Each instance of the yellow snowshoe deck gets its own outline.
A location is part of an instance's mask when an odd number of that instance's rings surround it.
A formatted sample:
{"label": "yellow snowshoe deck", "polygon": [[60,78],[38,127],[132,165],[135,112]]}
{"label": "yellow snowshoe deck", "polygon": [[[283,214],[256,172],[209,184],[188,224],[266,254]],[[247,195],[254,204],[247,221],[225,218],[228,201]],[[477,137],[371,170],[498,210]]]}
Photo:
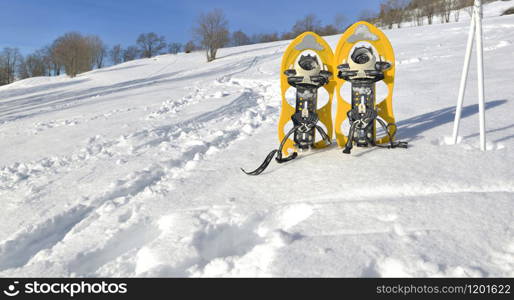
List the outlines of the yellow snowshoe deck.
{"label": "yellow snowshoe deck", "polygon": [[[282,61],[280,74],[281,86],[282,104],[280,117],[278,125],[278,138],[280,143],[285,136],[285,126],[291,120],[291,116],[295,113],[295,108],[288,103],[286,97],[286,92],[291,87],[286,76],[283,71],[290,69],[299,58],[303,52],[310,50],[316,53],[321,60],[322,64],[326,65],[328,71],[333,74],[328,84],[322,87],[329,93],[329,101],[322,107],[317,110],[319,120],[327,129],[327,134],[332,141],[333,135],[333,128],[331,111],[334,88],[336,84],[335,79],[336,74],[333,65],[334,57],[332,49],[325,40],[315,33],[311,32],[305,32],[293,40],[286,50],[283,56]],[[290,155],[290,151],[296,151],[293,139],[288,139],[283,149],[282,154],[286,157]],[[319,141],[313,145],[317,148],[321,148],[326,146],[325,141]]]}
{"label": "yellow snowshoe deck", "polygon": [[[395,66],[395,61],[394,52],[391,43],[383,32],[372,24],[362,21],[360,21],[351,26],[342,36],[339,41],[336,50],[334,64],[335,68],[350,59],[351,51],[358,42],[364,42],[373,46],[378,52],[378,56],[383,57],[386,61],[391,63],[392,67],[384,73],[385,77],[383,81],[387,86],[389,91],[387,96],[377,107],[379,117],[389,124],[394,124],[395,120],[393,112],[392,100],[394,84]],[[342,127],[343,122],[347,119],[347,113],[351,108],[351,99],[344,99],[342,95],[342,87],[346,81],[337,77],[337,74],[333,74],[336,81],[337,108],[335,124],[335,129],[337,142],[340,147],[344,147],[348,138],[343,132]],[[389,138],[387,135],[377,140],[377,144],[383,144],[389,142]],[[391,134],[396,128],[389,128]]]}

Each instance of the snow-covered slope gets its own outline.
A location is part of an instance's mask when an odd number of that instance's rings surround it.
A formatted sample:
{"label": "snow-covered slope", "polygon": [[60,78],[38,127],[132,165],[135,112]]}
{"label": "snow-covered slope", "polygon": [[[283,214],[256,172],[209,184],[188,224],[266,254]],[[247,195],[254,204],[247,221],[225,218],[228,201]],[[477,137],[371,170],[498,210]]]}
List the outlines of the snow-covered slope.
{"label": "snow-covered slope", "polygon": [[[398,62],[395,106],[400,138],[410,141],[409,150],[357,149],[349,157],[335,147],[302,154],[301,158],[283,165],[272,164],[260,177],[248,177],[238,167],[255,168],[269,151],[277,146],[276,128],[280,99],[278,75],[281,56],[289,42],[280,42],[222,49],[216,62],[204,63],[204,53],[167,55],[130,62],[80,75],[75,78],[35,78],[0,88],[0,197],[3,208],[0,212],[0,276],[514,276],[514,84],[514,16],[491,17],[484,19],[486,76],[488,152],[478,151],[478,124],[474,66],[464,106],[460,144],[448,145],[468,28],[466,23],[437,25],[386,31],[395,48]],[[334,48],[339,36],[326,38]]]}

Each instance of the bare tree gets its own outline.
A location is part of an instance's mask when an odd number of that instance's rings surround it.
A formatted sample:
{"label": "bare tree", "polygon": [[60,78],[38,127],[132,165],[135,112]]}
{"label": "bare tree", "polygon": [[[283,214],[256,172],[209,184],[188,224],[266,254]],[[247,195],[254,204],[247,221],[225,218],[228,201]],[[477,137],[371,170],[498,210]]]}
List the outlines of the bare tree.
{"label": "bare tree", "polygon": [[31,71],[32,72],[32,76],[45,76],[49,73],[49,69],[50,67],[47,62],[46,52],[44,48],[39,50],[38,50],[34,53],[35,57],[34,64]]}
{"label": "bare tree", "polygon": [[46,70],[45,76],[50,76],[54,75],[54,65],[50,49],[50,46],[46,46],[37,51],[41,54],[41,56],[42,60],[45,66],[45,72]]}
{"label": "bare tree", "polygon": [[155,33],[152,32],[144,34],[140,34],[136,42],[139,47],[143,57],[149,58],[159,54],[166,46],[165,40],[164,36],[159,36]]}
{"label": "bare tree", "polygon": [[381,3],[380,8],[379,18],[383,24],[388,26],[388,28],[392,28],[395,23],[399,29],[403,21],[405,21],[406,14],[405,11],[407,4],[406,0],[385,0]]}
{"label": "bare tree", "polygon": [[423,15],[421,12],[420,7],[419,0],[411,0],[406,7],[406,11],[410,14],[411,18],[415,21],[417,26],[421,26],[423,22]]}
{"label": "bare tree", "polygon": [[88,36],[87,39],[90,49],[91,53],[92,65],[96,66],[98,69],[103,67],[104,59],[107,54],[107,48],[106,46],[101,39],[101,38],[95,35],[91,35],[93,36]]}
{"label": "bare tree", "polygon": [[15,77],[18,66],[22,59],[22,57],[18,49],[19,48],[15,48],[5,47],[0,53],[0,85],[9,84],[15,81],[16,77]]}
{"label": "bare tree", "polygon": [[0,53],[0,86],[3,85],[9,84],[9,74],[7,70],[5,59]]}
{"label": "bare tree", "polygon": [[286,32],[282,33],[282,34],[280,38],[282,40],[291,40],[295,38],[295,35],[291,32]]}
{"label": "bare tree", "polygon": [[396,22],[397,22],[397,27],[400,28],[402,24],[402,22],[407,21],[409,21],[405,18],[409,16],[406,12],[406,8],[410,0],[390,0],[394,9]]}
{"label": "bare tree", "polygon": [[441,23],[449,23],[450,21],[451,14],[453,9],[453,0],[439,0],[435,2],[436,8],[439,13],[440,19],[441,19]]}
{"label": "bare tree", "polygon": [[434,0],[424,0],[422,3],[421,9],[422,9],[424,14],[427,18],[428,22],[429,25],[433,24],[433,18],[436,13],[436,4]]}
{"label": "bare tree", "polygon": [[307,31],[318,32],[321,26],[321,21],[317,18],[315,14],[308,14],[303,18],[297,21],[296,22],[293,26],[291,30],[295,37]]}
{"label": "bare tree", "polygon": [[53,52],[56,60],[63,66],[67,75],[74,77],[78,74],[83,72],[90,71],[93,67],[93,54],[88,39],[77,32],[69,32],[56,40]]}
{"label": "bare tree", "polygon": [[[474,7],[474,0],[460,0],[460,7],[461,9],[464,8],[464,10],[470,17],[473,15]],[[491,2],[497,1],[499,0],[483,0],[482,3],[483,4]],[[507,0],[501,0],[504,1],[509,1]]]}
{"label": "bare tree", "polygon": [[358,19],[361,20],[369,22],[374,23],[377,18],[377,13],[372,10],[368,9],[364,9],[362,10],[361,10],[358,16]]}
{"label": "bare tree", "polygon": [[394,28],[393,27],[394,21],[394,13],[392,12],[392,8],[388,2],[387,1],[385,2],[380,4],[380,8],[379,19],[380,19],[382,24],[387,26],[390,29]]}
{"label": "bare tree", "polygon": [[441,24],[445,23],[446,17],[446,11],[445,6],[446,0],[436,0],[434,4],[436,7],[436,15],[440,17],[439,18]]}
{"label": "bare tree", "polygon": [[122,46],[119,44],[115,45],[114,45],[110,51],[109,54],[111,61],[113,64],[114,65],[120,64],[123,60],[123,53]]}
{"label": "bare tree", "polygon": [[128,46],[123,52],[123,61],[125,62],[133,60],[138,58],[139,56],[140,51],[139,50],[136,46]]}
{"label": "bare tree", "polygon": [[263,37],[266,34],[262,34],[263,33],[259,34],[253,34],[250,39],[252,44],[262,43]]}
{"label": "bare tree", "polygon": [[323,36],[328,36],[337,34],[341,32],[341,31],[337,29],[334,25],[328,24],[328,25],[321,27],[318,31],[319,34]]}
{"label": "bare tree", "polygon": [[182,44],[180,43],[170,43],[169,45],[168,52],[171,54],[175,54],[179,53],[182,49]]}
{"label": "bare tree", "polygon": [[413,10],[414,19],[415,19],[417,26],[422,26],[424,23],[424,16],[425,18],[422,8],[417,8]]}
{"label": "bare tree", "polygon": [[42,50],[44,54],[44,61],[47,66],[48,76],[58,76],[60,75],[63,68],[62,65],[58,59],[57,59],[55,50],[57,41],[54,41],[53,45],[45,46]]}
{"label": "bare tree", "polygon": [[28,55],[23,59],[21,61],[18,68],[18,75],[20,79],[39,76],[45,76],[47,73],[47,65],[44,59],[44,53],[41,49],[37,51]]}
{"label": "bare tree", "polygon": [[465,9],[464,9],[467,14],[471,17],[473,15],[474,5],[474,0],[463,0],[463,4],[462,4]]}
{"label": "bare tree", "polygon": [[[18,65],[17,70],[17,75],[19,79],[25,79],[31,77],[32,77],[29,72],[28,68],[26,64],[27,61],[29,56],[26,57],[21,59]],[[0,77],[1,78],[2,78],[1,74]]]}
{"label": "bare tree", "polygon": [[262,43],[272,42],[280,40],[278,33],[271,33],[269,34],[264,34],[260,35],[260,37],[259,42]]}
{"label": "bare tree", "polygon": [[348,21],[347,17],[343,14],[341,13],[337,13],[334,18],[334,22],[333,26],[340,32],[343,32],[348,26]]}
{"label": "bare tree", "polygon": [[201,14],[198,19],[196,27],[194,28],[194,32],[206,51],[207,61],[209,62],[215,59],[218,49],[226,45],[229,41],[228,23],[222,10],[218,9],[215,9],[206,14]]}
{"label": "bare tree", "polygon": [[232,44],[235,46],[239,46],[246,45],[250,44],[250,39],[243,31],[239,30],[232,33]]}
{"label": "bare tree", "polygon": [[185,44],[184,48],[184,52],[186,53],[190,53],[196,50],[197,48],[197,47],[193,41],[189,41]]}
{"label": "bare tree", "polygon": [[462,9],[464,4],[464,0],[451,0],[452,8],[454,19],[455,22],[459,22],[461,9]]}

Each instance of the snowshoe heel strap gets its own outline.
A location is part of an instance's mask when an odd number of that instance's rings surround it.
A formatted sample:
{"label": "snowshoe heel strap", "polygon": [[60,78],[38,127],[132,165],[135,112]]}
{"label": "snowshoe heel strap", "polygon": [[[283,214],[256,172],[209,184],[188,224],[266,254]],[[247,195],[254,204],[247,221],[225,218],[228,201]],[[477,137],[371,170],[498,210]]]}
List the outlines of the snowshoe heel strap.
{"label": "snowshoe heel strap", "polygon": [[279,164],[284,163],[290,161],[294,159],[299,155],[297,154],[299,153],[295,152],[293,154],[285,158],[279,157],[276,158],[276,160]]}

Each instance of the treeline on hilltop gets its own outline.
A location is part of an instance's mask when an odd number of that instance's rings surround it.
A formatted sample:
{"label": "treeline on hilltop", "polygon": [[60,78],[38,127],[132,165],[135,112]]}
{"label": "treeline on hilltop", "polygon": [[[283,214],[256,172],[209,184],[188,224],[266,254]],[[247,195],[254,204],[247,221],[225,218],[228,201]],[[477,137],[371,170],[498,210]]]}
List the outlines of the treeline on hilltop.
{"label": "treeline on hilltop", "polygon": [[[460,14],[463,9],[467,14],[471,15],[473,11],[474,0],[385,0],[380,3],[380,8],[378,12],[370,11],[364,11],[361,15],[361,19],[369,21],[379,26],[391,29],[395,25],[399,28],[404,22],[411,22],[418,26],[422,26],[426,24],[432,25],[437,16],[441,23],[448,23],[452,21],[458,22],[460,18]],[[494,2],[498,0],[483,0],[482,3]]]}
{"label": "treeline on hilltop", "polygon": [[[337,34],[343,32],[348,26],[347,18],[342,14],[336,14],[332,23],[323,25],[321,20],[314,14],[309,14],[296,21],[290,31],[281,33],[275,32],[250,35],[241,30],[230,32],[228,26],[228,21],[221,9],[215,9],[198,17],[194,22],[192,39],[184,44],[173,42],[167,43],[165,37],[152,32],[140,34],[133,45],[125,47],[119,44],[109,47],[96,35],[85,36],[78,32],[70,32],[59,37],[49,45],[23,57],[17,48],[4,48],[0,53],[0,85],[8,84],[18,79],[40,76],[57,76],[63,73],[73,77],[78,74],[109,65],[114,65],[140,58],[148,58],[165,53],[176,54],[180,52],[188,53],[199,50],[205,51],[207,61],[215,60],[218,49],[228,46],[239,46],[283,40],[289,40],[306,31],[312,31],[324,36]],[[378,11],[362,10],[357,19],[368,21],[382,27],[391,28],[395,26],[400,27],[402,23],[413,22],[418,25],[433,24],[436,16],[443,22],[458,21],[462,9],[471,14],[474,0],[382,0]],[[495,0],[486,0],[482,2],[491,2]]]}
{"label": "treeline on hilltop", "polygon": [[165,53],[176,54],[180,52],[190,53],[194,51],[205,50],[207,55],[207,60],[211,61],[216,58],[217,49],[228,46],[238,46],[289,39],[293,38],[305,31],[314,31],[322,35],[332,35],[342,32],[346,27],[346,18],[342,15],[337,15],[333,24],[322,25],[320,20],[312,13],[294,23],[290,32],[282,33],[255,34],[249,35],[241,30],[229,32],[228,22],[222,10],[217,9],[208,13],[200,15],[193,26],[193,35],[191,40],[184,44],[176,42],[167,43],[165,37],[153,32],[140,34],[133,45],[125,47],[119,44],[108,47],[97,35],[87,36],[77,32],[69,32],[59,37],[49,45],[25,56],[21,55],[19,49],[8,47],[0,51],[0,85],[9,84],[16,80],[39,76],[57,76],[65,73],[72,78],[78,74],[109,65],[114,65],[140,58],[148,58]]}
{"label": "treeline on hilltop", "polygon": [[[154,33],[149,33],[141,34],[136,41],[136,45],[124,48],[120,45],[115,45],[110,48],[97,36],[85,36],[78,32],[69,32],[58,38],[51,44],[23,57],[18,49],[8,47],[3,49],[0,53],[0,85],[12,83],[16,79],[22,79],[39,76],[58,76],[64,72],[64,73],[73,78],[78,74],[89,71],[96,68],[98,69],[104,67],[109,60],[113,65],[143,57],[151,57],[162,52],[164,48],[168,46],[165,42],[163,36],[159,36]],[[175,44],[171,43],[168,48],[173,49]]]}

